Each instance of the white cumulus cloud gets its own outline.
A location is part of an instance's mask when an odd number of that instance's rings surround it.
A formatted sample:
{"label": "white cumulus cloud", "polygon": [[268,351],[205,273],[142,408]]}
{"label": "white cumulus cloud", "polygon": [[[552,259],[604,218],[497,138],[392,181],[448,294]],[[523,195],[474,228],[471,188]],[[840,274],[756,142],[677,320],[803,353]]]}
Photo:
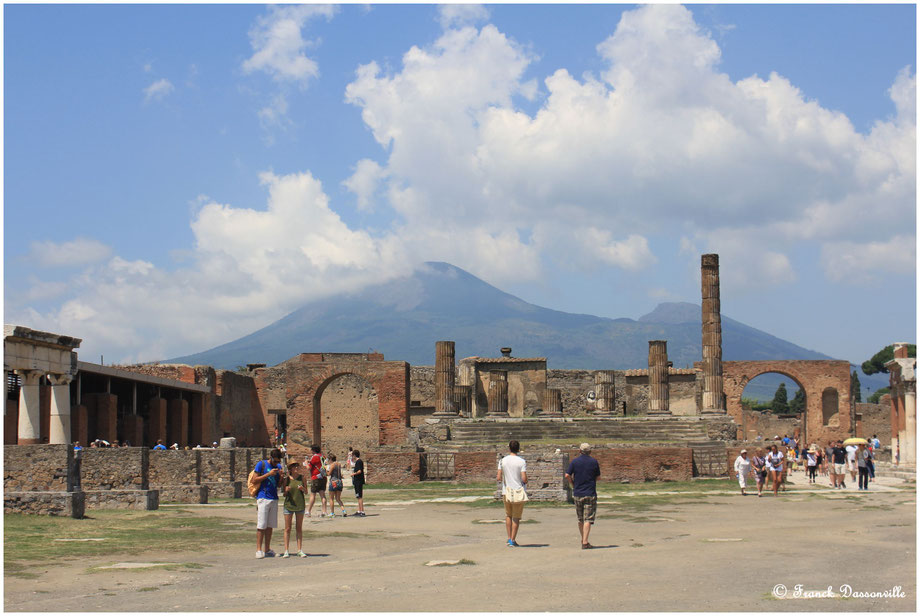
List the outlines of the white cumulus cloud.
{"label": "white cumulus cloud", "polygon": [[143,89],[145,104],[154,101],[160,101],[173,92],[175,88],[171,82],[165,78],[161,78]]}
{"label": "white cumulus cloud", "polygon": [[908,274],[916,270],[916,238],[908,235],[897,235],[886,241],[864,242],[829,242],[822,247],[821,262],[828,277],[836,281],[854,283],[862,283],[892,274]]}
{"label": "white cumulus cloud", "polygon": [[319,70],[316,62],[306,55],[307,48],[311,45],[310,41],[304,38],[302,30],[310,19],[317,17],[331,18],[335,12],[335,7],[331,5],[288,5],[269,7],[268,14],[259,17],[249,34],[253,55],[244,61],[242,67],[245,72],[264,71],[277,81],[292,82],[305,86],[310,79],[318,76]]}
{"label": "white cumulus cloud", "polygon": [[96,240],[88,238],[77,238],[70,241],[59,243],[51,241],[37,241],[31,243],[28,259],[41,267],[66,267],[81,266],[101,261],[109,257],[112,251],[110,247]]}

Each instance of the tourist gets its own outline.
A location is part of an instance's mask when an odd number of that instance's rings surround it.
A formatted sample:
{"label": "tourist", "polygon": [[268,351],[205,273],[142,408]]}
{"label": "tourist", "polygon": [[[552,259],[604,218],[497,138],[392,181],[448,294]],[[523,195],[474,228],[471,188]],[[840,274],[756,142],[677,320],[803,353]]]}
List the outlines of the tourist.
{"label": "tourist", "polygon": [[857,463],[856,454],[858,450],[858,446],[852,444],[845,447],[847,455],[847,468],[853,481],[856,481],[857,473]]}
{"label": "tourist", "polygon": [[816,448],[813,446],[808,449],[806,453],[806,464],[808,471],[809,483],[816,483],[816,476],[818,465],[818,454]]}
{"label": "tourist", "polygon": [[[570,462],[566,471],[564,477],[573,487],[573,495],[582,549],[590,549],[594,547],[588,541],[591,528],[595,521],[597,505],[596,481],[601,472],[598,461],[590,455],[591,447],[589,443],[581,443],[579,448],[581,455]],[[512,544],[515,538],[510,537]],[[526,469],[526,464],[522,470]],[[526,483],[526,474],[524,480]]]}
{"label": "tourist", "polygon": [[502,494],[506,517],[507,546],[512,547],[519,547],[516,541],[516,537],[527,497],[525,486],[527,484],[526,461],[518,455],[521,446],[518,441],[512,440],[509,444],[509,454],[502,458],[498,465],[497,480],[502,482]]}
{"label": "tourist", "polygon": [[153,447],[153,450],[166,450],[167,448],[164,444],[162,440],[157,440],[157,444]]}
{"label": "tourist", "polygon": [[834,444],[832,439],[825,448],[825,460],[831,487],[836,487],[837,482],[834,461]]}
{"label": "tourist", "polygon": [[872,438],[872,446],[874,450],[876,450],[880,449],[881,445],[881,443],[877,436],[877,435],[874,434]]}
{"label": "tourist", "polygon": [[337,457],[334,455],[330,455],[327,467],[329,497],[330,517],[335,517],[335,504],[338,502],[342,516],[347,518],[347,514],[341,496],[343,491],[344,485],[342,474],[342,468],[341,464],[337,462]]}
{"label": "tourist", "polygon": [[312,517],[312,509],[314,505],[317,494],[319,494],[322,505],[322,517],[326,517],[327,513],[327,504],[325,492],[326,491],[325,462],[320,453],[320,447],[316,445],[311,446],[312,455],[308,461],[311,482],[310,487],[310,498],[307,513],[307,517]]}
{"label": "tourist", "polygon": [[784,436],[782,440],[782,444],[785,446],[788,446],[790,442],[790,439],[787,434],[784,434]]}
{"label": "tourist", "polygon": [[869,476],[869,469],[868,464],[870,453],[869,449],[863,444],[859,444],[856,453],[856,461],[858,469],[858,490],[868,490]]}
{"label": "tourist", "polygon": [[83,448],[81,447],[80,442],[81,441],[75,441],[74,444],[74,451],[82,451]]}
{"label": "tourist", "polygon": [[762,497],[762,493],[767,474],[766,464],[763,449],[759,448],[755,451],[756,455],[752,458],[751,463],[758,491],[758,497]]}
{"label": "tourist", "polygon": [[347,468],[350,472],[354,467],[354,463],[353,448],[349,445],[346,463]]}
{"label": "tourist", "polygon": [[751,472],[751,463],[747,457],[747,449],[742,449],[734,462],[734,470],[743,496],[746,495],[746,478]]}
{"label": "tourist", "polygon": [[874,483],[875,475],[875,464],[874,466],[875,448],[873,447],[867,447],[867,457],[866,461],[868,469],[869,475],[869,481]]}
{"label": "tourist", "polygon": [[255,481],[260,482],[260,488],[256,495],[257,513],[257,547],[256,558],[274,557],[275,553],[271,549],[271,541],[273,529],[277,527],[278,499],[277,489],[283,478],[283,470],[281,464],[281,452],[277,449],[272,449],[270,453],[270,460],[261,460],[255,465],[254,470],[256,474]]}
{"label": "tourist", "polygon": [[773,445],[765,460],[767,469],[771,479],[774,496],[778,496],[778,491],[783,478],[784,467],[783,462],[785,455],[778,450],[777,445]]}
{"label": "tourist", "polygon": [[282,558],[290,558],[289,547],[289,542],[292,523],[296,517],[296,530],[297,556],[304,558],[308,555],[302,551],[303,523],[305,506],[305,497],[306,489],[303,483],[302,466],[297,462],[292,462],[288,467],[288,475],[284,489],[284,505],[283,514],[285,519],[284,540],[284,551]]}
{"label": "tourist", "polygon": [[354,466],[352,474],[352,481],[357,501],[357,510],[354,516],[361,517],[365,517],[363,494],[363,489],[366,482],[366,473],[364,461],[360,457],[360,451],[356,449],[352,451],[354,459]]}
{"label": "tourist", "polygon": [[833,448],[832,455],[832,459],[834,467],[834,487],[842,489],[845,487],[847,452],[843,445],[842,440],[838,440],[837,445]]}

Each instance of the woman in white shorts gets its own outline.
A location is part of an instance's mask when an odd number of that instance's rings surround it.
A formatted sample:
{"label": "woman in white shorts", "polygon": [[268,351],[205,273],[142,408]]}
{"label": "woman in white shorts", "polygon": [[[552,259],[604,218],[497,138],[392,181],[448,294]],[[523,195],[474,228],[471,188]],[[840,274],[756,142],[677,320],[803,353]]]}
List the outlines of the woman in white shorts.
{"label": "woman in white shorts", "polygon": [[773,445],[766,457],[766,465],[773,484],[773,490],[774,496],[778,496],[778,490],[783,477],[783,470],[784,454],[778,450],[777,446]]}

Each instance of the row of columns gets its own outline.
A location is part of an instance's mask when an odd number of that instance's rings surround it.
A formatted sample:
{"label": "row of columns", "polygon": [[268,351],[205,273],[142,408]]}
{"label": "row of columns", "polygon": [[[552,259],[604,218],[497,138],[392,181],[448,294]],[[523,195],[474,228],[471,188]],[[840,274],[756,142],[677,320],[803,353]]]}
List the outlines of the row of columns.
{"label": "row of columns", "polygon": [[[40,382],[45,373],[39,370],[18,369],[13,371],[19,378],[20,382],[17,438],[18,444],[41,444],[41,431]],[[70,442],[71,426],[70,384],[73,379],[72,374],[47,374],[51,385],[51,400],[49,434],[49,444],[66,444]]]}

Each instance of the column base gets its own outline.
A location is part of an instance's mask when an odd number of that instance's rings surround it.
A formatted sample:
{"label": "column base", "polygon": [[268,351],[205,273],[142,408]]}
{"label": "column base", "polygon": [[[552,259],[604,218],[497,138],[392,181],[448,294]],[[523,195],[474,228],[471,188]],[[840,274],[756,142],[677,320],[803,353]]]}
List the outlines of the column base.
{"label": "column base", "polygon": [[646,412],[648,416],[663,417],[669,417],[674,416],[670,410],[650,410]]}
{"label": "column base", "polygon": [[725,416],[727,415],[727,411],[723,409],[703,409],[700,411],[700,415],[706,417],[712,417]]}
{"label": "column base", "polygon": [[42,439],[32,439],[18,438],[16,444],[21,445],[31,445],[42,444]]}
{"label": "column base", "polygon": [[487,418],[506,418],[510,417],[509,413],[507,412],[489,412],[484,416]]}

